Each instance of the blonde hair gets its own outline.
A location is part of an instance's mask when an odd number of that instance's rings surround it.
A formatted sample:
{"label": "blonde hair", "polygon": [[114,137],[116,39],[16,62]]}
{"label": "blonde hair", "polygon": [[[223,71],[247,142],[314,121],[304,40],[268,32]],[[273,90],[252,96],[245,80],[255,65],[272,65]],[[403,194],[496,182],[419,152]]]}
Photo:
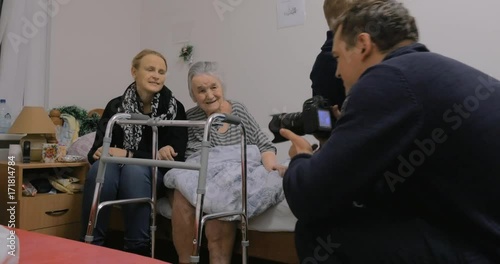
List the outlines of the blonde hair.
{"label": "blonde hair", "polygon": [[166,67],[167,66],[167,62],[164,56],[160,53],[156,51],[149,49],[144,49],[135,56],[132,61],[132,66],[133,68],[138,69],[139,68],[141,59],[147,55],[155,55],[163,59],[165,63]]}

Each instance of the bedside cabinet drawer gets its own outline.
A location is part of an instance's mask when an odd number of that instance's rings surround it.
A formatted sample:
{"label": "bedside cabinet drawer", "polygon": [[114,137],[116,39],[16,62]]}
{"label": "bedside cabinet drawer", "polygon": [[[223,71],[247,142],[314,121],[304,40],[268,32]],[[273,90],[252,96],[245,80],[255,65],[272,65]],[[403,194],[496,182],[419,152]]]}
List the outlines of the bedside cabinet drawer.
{"label": "bedside cabinet drawer", "polygon": [[22,201],[20,209],[20,224],[23,229],[30,230],[45,228],[77,222],[80,222],[82,201],[82,193],[72,194],[40,194],[34,197],[22,197]]}
{"label": "bedside cabinet drawer", "polygon": [[68,224],[64,225],[46,228],[41,229],[31,230],[34,232],[41,233],[49,235],[61,237],[74,240],[79,240],[81,233],[80,235],[81,226],[80,221],[76,223]]}

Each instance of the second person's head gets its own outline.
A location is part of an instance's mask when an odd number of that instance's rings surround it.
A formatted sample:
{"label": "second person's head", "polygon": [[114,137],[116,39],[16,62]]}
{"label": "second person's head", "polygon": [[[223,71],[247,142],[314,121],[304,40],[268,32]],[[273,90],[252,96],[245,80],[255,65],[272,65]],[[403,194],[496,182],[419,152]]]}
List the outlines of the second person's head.
{"label": "second person's head", "polygon": [[189,93],[194,102],[205,112],[207,116],[221,111],[221,108],[225,101],[223,87],[224,89],[223,82],[218,71],[218,66],[216,62],[201,61],[194,64],[190,67],[188,74],[188,85]]}

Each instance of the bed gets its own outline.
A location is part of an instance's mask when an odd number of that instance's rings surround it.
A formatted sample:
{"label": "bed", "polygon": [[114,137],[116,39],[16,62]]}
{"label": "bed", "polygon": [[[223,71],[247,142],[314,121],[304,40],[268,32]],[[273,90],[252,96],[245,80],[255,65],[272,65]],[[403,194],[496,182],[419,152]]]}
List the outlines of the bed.
{"label": "bed", "polygon": [[[285,199],[283,201],[271,207],[261,214],[250,219],[249,224],[248,238],[250,243],[248,250],[249,256],[267,260],[285,263],[298,263],[298,259],[295,251],[294,234],[293,232],[295,227],[296,219],[291,212]],[[73,155],[81,155],[86,157],[87,152],[91,148],[94,138],[94,133],[89,133],[78,138],[68,149],[68,154]],[[167,218],[170,214],[167,208],[168,201],[165,197],[159,198],[157,205],[157,210],[161,218]],[[122,228],[119,220],[113,221],[120,218],[119,214],[113,214],[112,221],[111,228],[119,230]],[[170,224],[170,221],[162,221],[163,219],[158,219],[158,230],[170,230],[170,228],[162,226]],[[102,115],[103,109],[94,109],[88,112]],[[239,239],[236,239],[235,253],[240,253]]]}

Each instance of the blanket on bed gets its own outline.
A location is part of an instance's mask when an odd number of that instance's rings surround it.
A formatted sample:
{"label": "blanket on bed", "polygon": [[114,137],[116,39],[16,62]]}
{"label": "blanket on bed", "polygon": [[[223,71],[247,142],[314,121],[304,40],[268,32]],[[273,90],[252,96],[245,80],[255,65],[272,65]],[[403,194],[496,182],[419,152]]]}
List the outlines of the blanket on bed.
{"label": "blanket on bed", "polygon": [[[240,145],[235,145],[231,146],[220,146],[214,147],[209,150],[209,159],[207,171],[206,192],[203,211],[206,213],[214,213],[226,211],[241,210],[241,156]],[[247,204],[247,209],[248,217],[256,216],[264,211],[268,208],[280,202],[284,199],[284,194],[282,188],[282,179],[277,171],[268,172],[261,163],[261,155],[257,146],[250,144],[247,148],[247,191],[248,195]],[[196,202],[196,192],[198,181],[199,171],[179,169],[172,169],[164,175],[164,183],[166,187],[178,189],[189,202],[194,206]],[[196,163],[200,163],[201,156],[201,152],[199,151],[189,156],[186,162]],[[237,217],[231,217],[223,220],[232,220],[237,219]]]}

